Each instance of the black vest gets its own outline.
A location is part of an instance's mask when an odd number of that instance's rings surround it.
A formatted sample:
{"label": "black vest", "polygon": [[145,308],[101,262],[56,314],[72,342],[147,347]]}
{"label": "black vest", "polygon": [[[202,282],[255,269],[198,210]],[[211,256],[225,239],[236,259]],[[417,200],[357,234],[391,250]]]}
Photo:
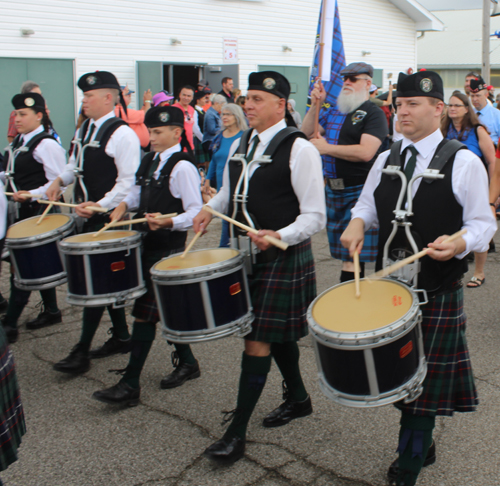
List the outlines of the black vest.
{"label": "black vest", "polygon": [[[408,219],[412,223],[411,230],[419,251],[443,234],[451,235],[461,229],[463,225],[463,207],[456,201],[452,188],[452,178],[455,153],[446,162],[439,172],[445,175],[444,179],[430,180],[421,179],[419,187],[413,199],[413,215]],[[382,269],[383,248],[393,228],[392,222],[397,201],[401,187],[401,179],[397,176],[382,174],[381,180],[374,193],[376,207],[379,223],[379,242],[376,269]],[[442,262],[434,260],[429,257],[423,257],[420,261],[421,268],[418,277],[418,287],[426,290],[431,296],[447,289],[468,270],[467,259],[459,260],[455,258]],[[403,230],[399,230],[392,243],[388,255],[393,259],[401,254],[396,250],[402,250],[413,254]],[[444,139],[436,150],[434,157],[429,166],[431,168],[437,165],[440,147],[452,142]],[[399,154],[401,143],[396,143],[391,150]],[[397,165],[390,155],[385,165]],[[399,157],[399,163],[402,168],[405,163]],[[390,251],[399,253],[394,255]]]}
{"label": "black vest", "polygon": [[[95,148],[89,147],[85,149],[83,165],[83,181],[88,193],[88,200],[97,202],[108,192],[114,187],[118,173],[114,159],[106,154],[105,149],[108,142],[115,131],[120,127],[128,124],[119,118],[114,117],[106,121],[99,129],[94,140],[100,143],[99,148]],[[84,194],[77,179],[75,182],[75,198],[77,203],[84,202]],[[78,138],[84,141],[90,124],[90,120],[86,120],[80,129]],[[78,151],[75,149],[75,158],[78,158]]]}
{"label": "black vest", "polygon": [[[274,137],[263,155],[269,155],[272,159],[272,163],[262,164],[255,171],[249,181],[248,192],[247,209],[251,216],[256,227],[262,229],[268,229],[276,231],[293,223],[300,214],[300,205],[291,183],[291,174],[289,162],[293,144],[297,138],[306,138],[304,134],[295,128],[284,128]],[[230,194],[234,195],[242,169],[242,163],[230,159],[229,164]],[[240,145],[236,153],[246,155],[252,130],[251,128],[242,135]],[[234,204],[231,196],[228,215],[232,216]],[[238,214],[236,219],[248,223],[242,214]]]}
{"label": "black vest", "polygon": [[[28,191],[39,187],[45,185],[48,181],[45,174],[44,166],[35,160],[33,153],[37,146],[42,140],[49,139],[56,141],[55,138],[46,132],[41,132],[31,138],[29,142],[24,146],[29,150],[26,152],[19,152],[15,158],[14,169],[14,182],[18,190],[24,190]],[[11,145],[15,148],[20,138],[19,134]],[[11,191],[14,189],[8,184],[6,191]],[[6,168],[8,163],[7,159]]]}
{"label": "black vest", "polygon": [[[140,203],[136,218],[142,218],[147,213],[158,212],[165,214],[177,212],[179,214],[184,212],[182,200],[174,197],[171,192],[169,186],[169,181],[171,173],[177,163],[182,160],[188,160],[194,164],[194,160],[187,154],[182,152],[178,152],[171,155],[161,170],[157,179],[147,177],[150,172],[150,168],[156,153],[152,152],[145,155],[136,174],[136,185],[141,186]],[[160,229],[156,231],[148,231],[148,226],[146,223],[142,228],[147,231],[144,240],[144,246],[145,250],[179,249],[185,245],[187,235],[187,231],[173,231],[165,229]]]}

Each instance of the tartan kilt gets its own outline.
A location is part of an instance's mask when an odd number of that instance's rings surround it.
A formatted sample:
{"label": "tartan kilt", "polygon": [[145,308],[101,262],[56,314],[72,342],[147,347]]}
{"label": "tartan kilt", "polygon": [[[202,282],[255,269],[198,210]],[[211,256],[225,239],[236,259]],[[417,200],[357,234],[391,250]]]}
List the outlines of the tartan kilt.
{"label": "tartan kilt", "polygon": [[210,162],[210,156],[204,148],[202,144],[195,136],[194,139],[194,153],[197,166],[198,165],[203,165],[206,163]]}
{"label": "tartan kilt", "polygon": [[159,321],[159,316],[157,304],[150,272],[150,269],[158,262],[162,259],[172,254],[183,252],[184,248],[183,246],[182,248],[170,250],[158,250],[154,251],[148,250],[144,250],[141,260],[143,274],[147,290],[145,294],[135,300],[134,306],[132,312],[133,317],[149,322],[153,322],[155,323]]}
{"label": "tartan kilt", "polygon": [[26,432],[23,406],[21,401],[12,352],[6,343],[6,337],[2,326],[0,326],[0,470],[4,471],[7,467],[18,459],[17,450],[21,443],[22,437]]}
{"label": "tartan kilt", "polygon": [[[344,248],[340,241],[340,237],[347,227],[351,219],[351,210],[358,200],[362,190],[363,185],[348,187],[344,190],[333,190],[327,185],[325,189],[327,212],[327,231],[331,256],[336,259],[352,262],[348,249]],[[372,229],[366,232],[365,231],[363,248],[360,255],[360,262],[375,262],[378,251],[378,229]]]}
{"label": "tartan kilt", "polygon": [[438,415],[452,416],[454,412],[470,412],[475,411],[478,404],[478,400],[466,338],[466,317],[463,304],[463,287],[456,290],[436,297],[422,308],[423,317],[422,328],[425,354],[427,362],[427,374],[423,384],[423,393],[413,402],[406,404],[399,402],[395,405],[403,411],[410,414],[423,416]]}
{"label": "tartan kilt", "polygon": [[308,327],[306,317],[308,307],[316,295],[316,283],[315,268],[310,238],[300,243],[290,247],[285,251],[280,251],[277,259],[270,263],[253,265],[253,275],[249,277],[249,286],[255,317],[250,334],[246,335],[244,339],[272,343],[280,343],[292,341],[297,341],[308,334]]}

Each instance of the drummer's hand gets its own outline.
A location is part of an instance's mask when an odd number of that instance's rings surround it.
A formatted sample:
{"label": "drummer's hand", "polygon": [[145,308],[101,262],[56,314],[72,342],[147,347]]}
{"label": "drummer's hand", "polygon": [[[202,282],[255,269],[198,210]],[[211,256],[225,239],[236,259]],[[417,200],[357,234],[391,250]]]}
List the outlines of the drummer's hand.
{"label": "drummer's hand", "polygon": [[353,256],[356,249],[360,254],[363,247],[364,237],[364,222],[361,218],[356,218],[351,221],[346,229],[342,234],[340,238],[340,241],[343,246],[348,249],[351,257]]}
{"label": "drummer's hand", "polygon": [[78,216],[82,217],[87,219],[92,217],[95,213],[95,212],[91,210],[85,209],[87,206],[91,206],[100,207],[100,204],[91,201],[87,201],[80,204],[75,208],[75,211]]}
{"label": "drummer's hand", "polygon": [[193,230],[196,234],[202,230],[204,235],[206,233],[206,229],[210,222],[213,216],[209,211],[203,209],[193,218]]}
{"label": "drummer's hand", "polygon": [[110,215],[110,222],[113,222],[122,220],[124,216],[127,212],[128,208],[127,204],[125,202],[121,202],[113,211]]}
{"label": "drummer's hand", "polygon": [[281,235],[275,231],[269,230],[259,230],[258,235],[251,233],[247,233],[247,237],[248,235],[252,241],[260,250],[264,251],[268,249],[273,245],[267,241],[263,236],[268,235],[280,240],[281,240]]}
{"label": "drummer's hand", "polygon": [[23,191],[18,191],[13,194],[13,198],[15,202],[18,202],[23,203],[29,201],[29,200],[32,196],[30,192],[22,190]]}
{"label": "drummer's hand", "polygon": [[52,182],[52,183],[47,190],[46,193],[47,198],[51,201],[56,201],[60,196],[61,181],[59,177]]}
{"label": "drummer's hand", "polygon": [[445,261],[449,260],[458,254],[463,253],[466,249],[466,245],[465,241],[461,237],[451,242],[447,243],[442,243],[449,235],[443,235],[438,238],[432,243],[428,244],[429,252],[428,250],[427,255],[436,260],[441,261]]}
{"label": "drummer's hand", "polygon": [[173,222],[172,218],[155,219],[156,216],[160,216],[162,213],[156,212],[158,213],[149,213],[145,215],[149,227],[151,231],[155,231],[162,228],[173,228]]}

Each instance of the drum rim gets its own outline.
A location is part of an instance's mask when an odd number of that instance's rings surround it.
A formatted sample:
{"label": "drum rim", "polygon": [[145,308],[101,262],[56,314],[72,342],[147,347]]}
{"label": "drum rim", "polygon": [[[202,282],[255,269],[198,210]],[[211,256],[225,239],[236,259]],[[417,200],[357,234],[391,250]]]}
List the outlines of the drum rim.
{"label": "drum rim", "polygon": [[237,252],[236,255],[224,261],[201,266],[174,270],[159,270],[155,268],[158,264],[165,260],[182,255],[182,252],[170,255],[156,262],[150,270],[152,280],[164,283],[173,280],[178,279],[184,281],[188,278],[192,279],[193,278],[220,273],[221,270],[226,270],[228,271],[244,265],[244,256],[241,250],[230,248],[207,248],[205,249],[196,250],[192,253],[210,250],[232,250]]}
{"label": "drum rim", "polygon": [[41,216],[36,216],[28,218],[13,224],[7,230],[5,240],[5,245],[16,249],[18,245],[23,246],[38,241],[52,240],[54,241],[58,240],[62,236],[66,238],[73,229],[75,225],[75,219],[71,214],[55,213],[59,216],[63,216],[68,217],[68,221],[59,227],[41,234],[29,237],[15,238],[8,238],[7,235],[9,229],[18,224],[33,219],[39,219]]}
{"label": "drum rim", "polygon": [[[140,244],[142,236],[139,232],[132,230],[127,230],[134,234],[132,234],[124,237],[99,241],[75,242],[68,241],[69,238],[80,235],[71,235],[58,242],[62,252],[66,250],[78,250],[82,251],[90,249],[96,249],[108,247],[126,248],[137,243]],[[122,233],[123,231],[114,230],[109,230],[108,233],[118,232]],[[86,235],[90,233],[82,233]]]}
{"label": "drum rim", "polygon": [[[333,288],[348,284],[353,282],[346,282],[336,285],[325,290],[312,301],[308,308],[306,317],[310,329],[314,339],[329,347],[335,347],[341,349],[363,349],[363,347],[372,347],[387,343],[407,333],[421,321],[421,315],[418,295],[414,290],[401,282],[390,278],[384,278],[380,280],[388,281],[403,287],[409,292],[412,297],[412,303],[408,311],[397,320],[382,327],[366,331],[348,333],[330,330],[323,327],[315,320],[312,314],[312,310],[316,302]],[[406,326],[410,322],[410,327]]]}

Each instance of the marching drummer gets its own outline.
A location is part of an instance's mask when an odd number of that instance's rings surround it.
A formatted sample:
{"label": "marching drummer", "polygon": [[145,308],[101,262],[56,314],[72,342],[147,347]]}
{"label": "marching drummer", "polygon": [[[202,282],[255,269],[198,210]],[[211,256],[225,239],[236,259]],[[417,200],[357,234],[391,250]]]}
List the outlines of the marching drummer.
{"label": "marching drummer", "polygon": [[[299,367],[299,349],[296,341],[307,334],[306,311],[316,293],[315,271],[310,237],[325,227],[326,217],[321,160],[318,152],[297,130],[279,145],[270,164],[251,166],[248,194],[247,209],[253,215],[255,227],[266,228],[257,235],[248,234],[260,251],[249,282],[255,317],[250,334],[245,337],[245,349],[242,357],[237,406],[230,425],[224,436],[205,451],[205,456],[216,462],[231,463],[244,456],[246,430],[251,415],[264,387],[272,359],[276,361],[286,385],[285,402],[263,419],[264,427],[282,427],[292,420],[312,413],[311,401],[303,383]],[[290,87],[288,80],[278,72],[251,72],[245,108],[252,130],[243,135],[246,145],[237,149],[249,162],[263,155],[275,137],[282,136],[286,127],[285,116]],[[208,203],[212,208],[222,213],[231,214],[229,210],[234,200],[241,200],[241,195],[235,196],[235,185],[244,164],[230,161],[226,164],[221,191]],[[212,217],[210,211],[202,210],[193,221],[193,227],[196,232],[206,228]],[[271,235],[291,245],[286,251],[271,248],[264,235]],[[234,151],[240,142],[235,142]]]}
{"label": "marching drummer", "polygon": [[[137,211],[139,217],[145,216],[148,220],[142,257],[143,273],[148,289],[147,293],[135,301],[132,314],[135,318],[132,335],[130,360],[122,379],[114,386],[94,393],[93,398],[106,403],[117,404],[137,405],[140,394],[139,378],[156,334],[156,324],[159,318],[150,272],[151,267],[161,259],[184,249],[188,229],[192,226],[193,217],[200,211],[202,204],[200,189],[200,178],[192,153],[182,152],[190,146],[184,133],[184,114],[178,107],[165,106],[150,109],[146,115],[145,124],[149,128],[152,152],[144,157],[136,174],[136,182],[129,194],[111,214],[111,221],[121,220],[127,212],[132,210]],[[176,350],[171,354],[175,370],[161,381],[161,388],[172,388],[182,385],[185,381],[200,377],[200,368],[188,344],[174,344]],[[175,217],[155,220],[155,215],[177,213]]]}
{"label": "marching drummer", "polygon": [[[13,154],[14,164],[6,164],[10,173],[15,172],[7,179],[7,191],[14,192],[13,200],[9,205],[10,224],[42,213],[46,207],[31,199],[36,196],[44,197],[46,191],[57,176],[64,168],[66,161],[65,151],[52,135],[47,132],[50,127],[44,99],[39,93],[18,94],[11,100],[15,110],[15,120],[16,128],[19,134],[10,145],[10,153]],[[30,292],[18,289],[14,284],[13,275],[11,275],[11,290],[6,315],[1,319],[8,339],[11,344],[18,340],[18,329],[17,322],[30,297]],[[40,291],[43,307],[37,318],[27,322],[26,327],[31,330],[62,322],[61,313],[58,308],[55,288]]]}
{"label": "marching drummer", "polygon": [[[402,414],[398,449],[399,459],[392,463],[388,473],[390,484],[401,486],[414,485],[422,467],[435,463],[436,452],[432,437],[436,415],[450,416],[455,412],[475,411],[478,401],[465,335],[466,319],[463,307],[463,291],[461,279],[467,268],[466,255],[470,252],[485,252],[496,229],[496,223],[488,205],[488,185],[487,174],[479,158],[464,147],[457,152],[440,156],[443,178],[427,183],[418,178],[411,188],[413,199],[413,213],[409,218],[416,241],[431,248],[427,256],[420,261],[421,269],[418,275],[418,287],[426,289],[429,302],[422,306],[424,347],[427,361],[427,375],[424,382],[422,395],[410,404],[397,403]],[[378,267],[381,268],[383,247],[392,229],[393,214],[401,186],[401,179],[381,172],[391,159],[400,163],[408,180],[428,168],[436,153],[442,154],[443,138],[439,126],[444,107],[442,80],[436,72],[423,71],[409,76],[400,73],[398,81],[397,102],[397,113],[404,137],[401,143],[396,143],[391,150],[380,155],[371,170],[359,200],[352,212],[352,220],[342,236],[342,243],[352,253],[363,246],[364,232],[374,227],[379,227]],[[444,243],[444,238],[462,229],[467,229],[467,233],[453,242]]]}
{"label": "marching drummer", "polygon": [[[84,92],[82,107],[88,118],[77,133],[77,137],[82,141],[82,148],[73,152],[66,167],[53,182],[47,192],[49,199],[54,200],[59,196],[60,188],[75,182],[75,198],[77,203],[76,214],[85,220],[83,232],[97,231],[109,220],[109,216],[86,209],[89,206],[98,206],[113,209],[125,198],[134,182],[134,175],[140,162],[140,143],[136,134],[125,122],[114,115],[115,106],[119,99],[124,104],[119,83],[113,74],[105,71],[84,74],[78,81],[78,86]],[[100,358],[121,352],[126,352],[130,343],[130,336],[127,326],[124,309],[108,306],[108,312],[112,321],[111,338],[101,347],[89,353],[90,346],[104,311],[104,307],[85,307],[83,311],[83,323],[80,341],[67,357],[54,365],[54,369],[61,372],[76,374],[85,373],[90,367],[90,358]],[[74,169],[77,165],[80,150],[84,150],[82,169],[76,182]]]}

